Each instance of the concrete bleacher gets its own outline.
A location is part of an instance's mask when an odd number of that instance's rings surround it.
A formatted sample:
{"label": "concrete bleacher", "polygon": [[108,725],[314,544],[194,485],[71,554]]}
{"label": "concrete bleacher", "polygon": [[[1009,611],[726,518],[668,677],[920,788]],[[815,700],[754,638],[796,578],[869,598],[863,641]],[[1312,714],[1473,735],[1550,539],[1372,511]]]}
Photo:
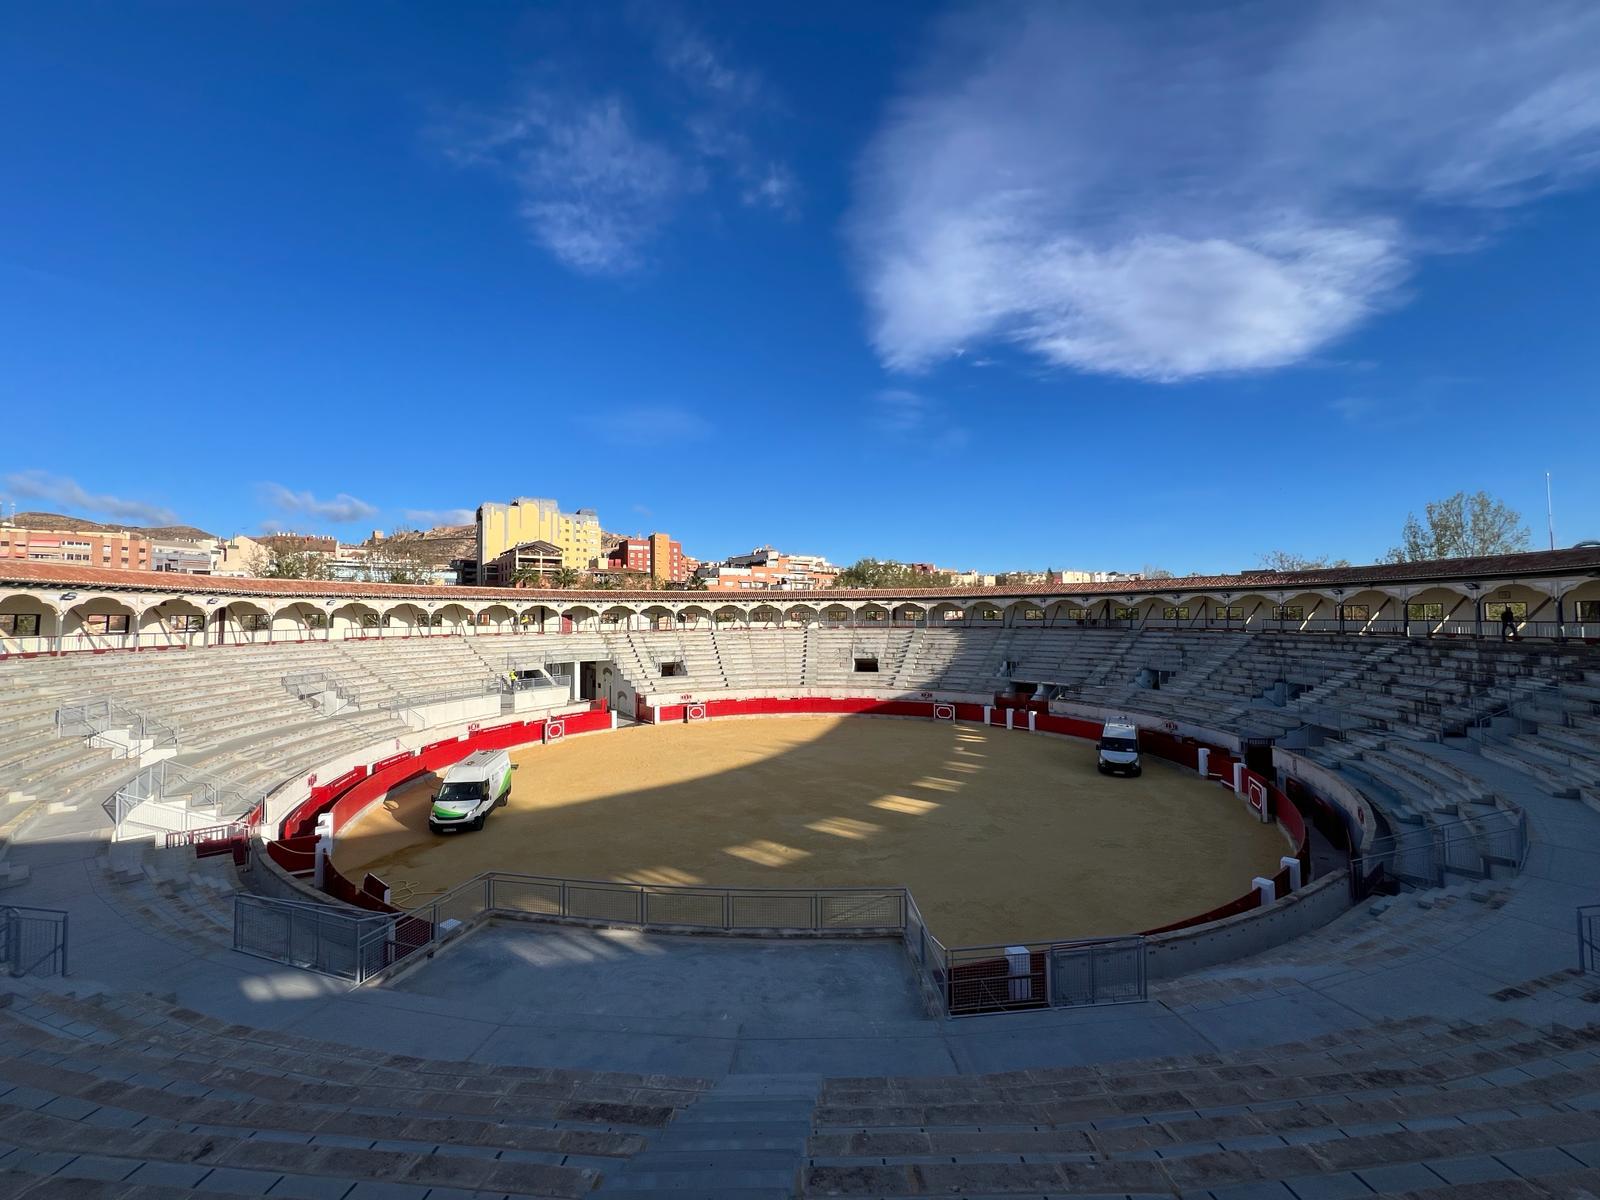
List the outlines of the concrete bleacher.
{"label": "concrete bleacher", "polygon": [[1535,1029],[1515,1020],[1463,1025],[1415,1018],[1258,1049],[992,1076],[836,1079],[825,1082],[807,1148],[804,1194],[902,1196],[1095,1194],[1291,1198],[1440,1193],[1471,1184],[1494,1184],[1494,1196],[1561,1194],[1537,1189],[1596,1180],[1600,1149],[1600,1027]]}
{"label": "concrete bleacher", "polygon": [[7,996],[0,1020],[0,1188],[4,1195],[99,1197],[199,1193],[299,1197],[462,1195],[581,1197],[649,1146],[651,1138],[704,1089],[700,1080],[633,1073],[567,1071],[422,1059],[361,1049],[270,1030],[248,1030],[147,996],[77,997],[37,989]]}
{"label": "concrete bleacher", "polygon": [[[1571,971],[1571,907],[1600,863],[1600,794],[1600,674],[1593,651],[1169,631],[899,627],[880,629],[621,631],[493,639],[394,639],[6,663],[0,713],[1,841],[33,813],[43,871],[17,881],[21,903],[103,905],[66,982],[0,981],[0,1195],[135,1199],[190,1194],[451,1200],[468,1195],[577,1197],[598,1190],[682,1197],[1111,1195],[1290,1200],[1352,1196],[1600,1196],[1600,1024],[1600,984]],[[396,731],[394,700],[492,681],[508,656],[532,664],[608,660],[644,693],[829,689],[982,694],[1049,682],[1082,699],[1234,732],[1269,730],[1323,738],[1301,749],[1367,790],[1401,828],[1532,808],[1537,845],[1532,868],[1359,905],[1318,935],[1153,988],[1152,1003],[1087,1014],[1040,1013],[942,1024],[896,1016],[830,1021],[826,1004],[793,1028],[740,1022],[736,989],[719,991],[703,1029],[650,1016],[607,1024],[578,990],[526,1027],[496,1027],[497,1014],[416,991],[343,991],[231,953],[232,896],[247,885],[227,857],[64,840],[38,796],[96,799],[128,770],[106,750],[54,736],[53,712],[100,680],[185,732],[179,760],[246,789],[262,788]],[[314,669],[353,684],[358,708],[330,717],[280,687],[282,673]],[[612,944],[618,984],[670,955],[671,940]],[[719,1078],[679,1070],[689,1042]],[[857,652],[879,657],[877,676],[853,670]],[[428,1057],[433,1036],[469,1049]],[[690,674],[662,679],[661,661],[684,661]],[[602,1070],[570,1066],[579,1053],[609,1062]]]}

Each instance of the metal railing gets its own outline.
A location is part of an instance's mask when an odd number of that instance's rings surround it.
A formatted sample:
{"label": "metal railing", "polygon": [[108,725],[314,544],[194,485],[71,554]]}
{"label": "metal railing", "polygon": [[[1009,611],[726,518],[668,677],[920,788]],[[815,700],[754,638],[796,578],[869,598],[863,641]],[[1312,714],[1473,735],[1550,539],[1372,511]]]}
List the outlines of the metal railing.
{"label": "metal railing", "polygon": [[909,891],[903,887],[775,888],[657,885],[487,872],[403,913],[376,913],[242,893],[235,897],[234,949],[360,983],[371,982],[492,916],[524,916],[671,932],[738,934],[748,936],[895,936],[902,942],[928,1012],[939,1017],[1021,1009],[1133,1002],[1146,999],[1146,939],[1136,937],[1031,943],[1024,946],[945,947],[931,931]]}
{"label": "metal railing", "polygon": [[944,998],[947,1015],[956,1016],[1057,1007],[1072,1007],[1139,1002],[1147,999],[1147,951],[1144,937],[1126,937],[957,948],[946,953]]}
{"label": "metal railing", "polygon": [[1579,969],[1582,974],[1600,971],[1600,904],[1578,906],[1576,911],[1579,954]]}
{"label": "metal railing", "polygon": [[21,906],[0,906],[0,959],[12,977],[67,975],[68,915],[65,911]]}
{"label": "metal railing", "polygon": [[[299,701],[316,703],[325,709],[332,708],[336,711],[360,707],[359,699],[348,685],[326,671],[317,670],[289,673],[281,676],[281,683],[287,693]],[[329,706],[326,697],[329,692],[340,702],[337,706]]]}
{"label": "metal railing", "polygon": [[1488,879],[1494,866],[1501,865],[1520,871],[1528,853],[1527,820],[1522,810],[1497,809],[1456,820],[1401,829],[1376,839],[1351,860],[1352,887],[1358,900],[1373,890],[1383,878],[1418,887],[1444,887],[1448,875]]}
{"label": "metal railing", "polygon": [[234,949],[361,982],[373,979],[420,951],[426,951],[488,915],[523,915],[661,930],[772,935],[837,934],[899,936],[906,928],[907,894],[904,888],[780,889],[649,885],[488,872],[404,913],[366,916],[328,906],[240,894],[235,901]]}
{"label": "metal railing", "polygon": [[238,893],[234,903],[233,949],[247,954],[358,982],[370,977],[385,957],[381,941],[375,944],[381,958],[379,963],[363,963],[359,957],[362,945],[374,946],[370,933],[381,935],[393,926],[391,918],[381,914],[366,915],[328,905]]}
{"label": "metal railing", "polygon": [[[114,838],[121,839],[217,825],[243,816],[266,801],[266,789],[240,787],[168,758],[146,767],[109,797],[102,806],[114,824]],[[134,814],[149,805],[142,819],[134,819]]]}
{"label": "metal railing", "polygon": [[[134,742],[141,748],[146,740],[151,744],[143,750],[174,748],[180,744],[180,730],[174,724],[134,709],[112,697],[102,697],[63,706],[57,709],[54,718],[58,736],[69,737],[83,737],[93,745],[106,745],[122,751],[120,757],[137,757],[144,751],[135,749]],[[119,742],[106,736],[116,730],[126,731],[129,742]]]}

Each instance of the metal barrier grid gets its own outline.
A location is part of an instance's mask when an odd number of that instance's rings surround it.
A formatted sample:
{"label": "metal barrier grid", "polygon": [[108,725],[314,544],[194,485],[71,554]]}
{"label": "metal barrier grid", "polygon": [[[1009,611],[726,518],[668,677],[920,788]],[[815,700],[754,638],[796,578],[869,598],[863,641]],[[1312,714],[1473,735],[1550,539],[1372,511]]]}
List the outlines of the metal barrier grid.
{"label": "metal barrier grid", "polygon": [[1118,937],[958,948],[946,952],[945,1012],[952,1017],[1007,1011],[1141,1002],[1147,998],[1147,947],[1143,936]]}
{"label": "metal barrier grid", "polygon": [[1600,903],[1578,907],[1576,911],[1579,954],[1579,969],[1581,973],[1600,972]]}
{"label": "metal barrier grid", "polygon": [[67,975],[68,913],[59,910],[7,905],[0,907],[0,959],[12,977]]}

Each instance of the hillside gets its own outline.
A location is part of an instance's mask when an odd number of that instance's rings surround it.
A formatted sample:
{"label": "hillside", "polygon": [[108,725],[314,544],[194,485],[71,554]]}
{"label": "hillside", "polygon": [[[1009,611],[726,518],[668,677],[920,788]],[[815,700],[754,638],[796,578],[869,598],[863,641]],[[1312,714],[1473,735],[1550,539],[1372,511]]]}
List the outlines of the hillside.
{"label": "hillside", "polygon": [[68,515],[36,511],[18,512],[8,522],[22,528],[76,532],[135,533],[147,536],[186,539],[205,539],[219,536],[193,526],[175,525],[144,527],[130,524],[106,523]]}

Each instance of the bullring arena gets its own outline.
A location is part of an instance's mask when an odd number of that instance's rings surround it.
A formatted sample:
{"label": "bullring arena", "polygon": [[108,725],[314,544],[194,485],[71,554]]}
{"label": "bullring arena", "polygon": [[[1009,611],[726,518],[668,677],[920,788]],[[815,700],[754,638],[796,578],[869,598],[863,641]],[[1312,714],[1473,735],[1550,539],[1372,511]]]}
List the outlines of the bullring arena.
{"label": "bullring arena", "polygon": [[[1213,1197],[1582,1196],[1600,1184],[1600,550],[1580,549],[1482,559],[1112,584],[916,593],[784,592],[723,601],[690,593],[552,592],[173,577],[26,562],[1,565],[0,753],[4,988],[0,1002],[0,1195],[504,1196],[1089,1195]],[[440,773],[479,748],[511,752],[513,795],[480,832],[430,836],[420,815]],[[1095,741],[1112,720],[1136,723],[1147,767],[1138,779],[1096,774]],[[1516,639],[1502,641],[1495,614],[1514,605]]]}
{"label": "bullring arena", "polygon": [[488,870],[644,883],[865,887],[891,882],[909,887],[933,929],[963,945],[1105,936],[1158,927],[1231,901],[1251,876],[1276,873],[1289,846],[1275,829],[1252,818],[1232,794],[1173,768],[1153,767],[1138,779],[1107,779],[1096,773],[1091,742],[1007,737],[1004,732],[953,723],[793,717],[642,727],[619,739],[582,738],[518,753],[511,802],[494,814],[491,836],[440,838],[427,830],[427,806],[438,779],[429,775],[395,790],[343,829],[333,860],[349,878],[372,871],[416,899],[432,897]]}

